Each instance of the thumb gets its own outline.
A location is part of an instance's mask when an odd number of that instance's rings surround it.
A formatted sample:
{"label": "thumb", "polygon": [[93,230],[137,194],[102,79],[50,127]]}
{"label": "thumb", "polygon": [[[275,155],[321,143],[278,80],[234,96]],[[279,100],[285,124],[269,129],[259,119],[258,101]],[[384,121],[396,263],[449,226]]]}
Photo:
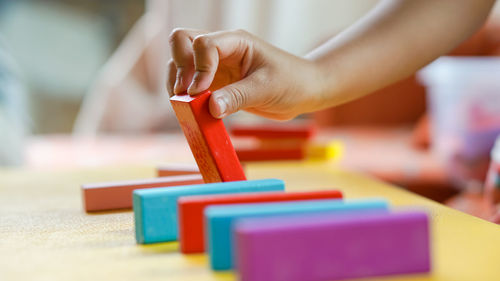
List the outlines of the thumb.
{"label": "thumb", "polygon": [[257,94],[260,90],[256,85],[260,84],[253,81],[252,76],[249,76],[244,79],[228,85],[220,89],[213,92],[209,104],[209,110],[213,117],[221,119],[242,109],[254,106],[259,103],[258,99],[264,96]]}

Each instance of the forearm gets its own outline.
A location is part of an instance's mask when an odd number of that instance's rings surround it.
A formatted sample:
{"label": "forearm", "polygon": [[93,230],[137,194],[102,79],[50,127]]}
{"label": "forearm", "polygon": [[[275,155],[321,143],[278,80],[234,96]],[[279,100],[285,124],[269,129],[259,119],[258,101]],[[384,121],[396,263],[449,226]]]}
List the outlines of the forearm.
{"label": "forearm", "polygon": [[322,84],[321,101],[320,107],[324,108],[340,104],[367,94],[410,75],[439,56],[447,53],[476,31],[486,19],[492,6],[495,1],[491,0],[388,0],[383,2],[357,23],[306,56],[319,67],[322,78],[318,82]]}

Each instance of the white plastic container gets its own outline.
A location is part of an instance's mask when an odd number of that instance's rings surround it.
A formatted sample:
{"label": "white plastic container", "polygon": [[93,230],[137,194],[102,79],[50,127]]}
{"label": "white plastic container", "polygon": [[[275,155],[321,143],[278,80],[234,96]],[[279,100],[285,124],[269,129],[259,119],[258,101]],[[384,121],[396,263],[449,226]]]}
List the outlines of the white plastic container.
{"label": "white plastic container", "polygon": [[[488,202],[494,205],[500,203],[500,137],[498,137],[491,153],[491,160],[485,185],[485,190],[484,194],[487,201]],[[500,207],[499,209],[499,216],[500,214]]]}
{"label": "white plastic container", "polygon": [[490,153],[496,138],[500,133],[500,58],[488,57],[442,57],[437,60],[419,72],[419,77],[427,87],[428,105],[432,127],[432,141],[434,151],[445,163],[451,178],[462,184],[470,180],[484,180],[488,167]]}

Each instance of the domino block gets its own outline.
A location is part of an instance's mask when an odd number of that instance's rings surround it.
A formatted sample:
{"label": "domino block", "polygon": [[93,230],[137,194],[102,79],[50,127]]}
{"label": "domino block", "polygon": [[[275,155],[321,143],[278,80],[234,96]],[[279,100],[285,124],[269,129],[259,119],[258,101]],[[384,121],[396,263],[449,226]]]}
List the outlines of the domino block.
{"label": "domino block", "polygon": [[228,270],[233,268],[233,242],[232,229],[236,221],[243,218],[257,218],[275,216],[287,216],[299,214],[307,214],[335,212],[337,213],[367,211],[386,211],[388,207],[387,201],[378,199],[370,200],[352,200],[346,201],[335,199],[337,200],[315,200],[295,202],[268,203],[250,204],[239,204],[223,206],[210,206],[205,209],[205,219],[206,243],[210,261],[211,268],[215,270]]}
{"label": "domino block", "polygon": [[237,147],[236,152],[240,161],[265,161],[288,160],[301,160],[305,159],[319,161],[326,161],[341,158],[343,151],[343,145],[338,141],[333,141],[326,143],[320,143],[308,142],[298,143],[294,146],[280,146],[279,143],[273,144],[275,146],[261,144],[253,147]]}
{"label": "domino block", "polygon": [[240,161],[265,161],[288,160],[301,160],[305,158],[305,153],[303,147],[297,147],[295,148],[252,148],[236,149],[236,152]]}
{"label": "domino block", "polygon": [[333,160],[339,160],[342,156],[344,151],[344,147],[342,142],[338,141],[331,141],[326,143],[311,143],[307,145],[307,158],[310,160],[324,161]]}
{"label": "domino block", "polygon": [[262,219],[244,219],[238,222],[235,228],[235,252],[237,268],[242,281],[266,281],[339,280],[386,275],[429,272],[431,266],[430,257],[429,225],[427,215],[421,212],[399,212],[397,213],[352,214],[325,214],[314,216],[297,216],[278,219],[274,218]]}
{"label": "domino block", "polygon": [[273,124],[233,124],[230,128],[231,135],[238,136],[253,137],[261,139],[288,139],[292,138],[309,139],[313,137],[316,134],[317,130],[316,126],[312,123],[299,123],[301,124],[293,123],[277,123]]}
{"label": "domino block", "polygon": [[243,203],[273,202],[288,201],[296,201],[318,199],[337,199],[342,198],[342,193],[336,190],[323,191],[302,192],[286,193],[268,192],[260,193],[238,194],[210,195],[183,197],[179,198],[178,203],[179,225],[179,239],[181,252],[186,253],[199,253],[203,252],[205,248],[204,241],[203,216],[204,209],[210,205],[232,204]]}
{"label": "domino block", "polygon": [[164,164],[157,167],[157,176],[160,177],[170,176],[181,175],[196,174],[200,174],[200,172],[197,166],[193,164],[176,163],[174,164],[170,163],[172,164]]}
{"label": "domino block", "polygon": [[83,203],[85,211],[89,212],[119,209],[130,208],[132,207],[132,192],[137,189],[165,187],[196,184],[204,183],[201,175],[195,175],[187,175],[163,177],[147,179],[99,183],[85,184],[81,186],[83,198]]}
{"label": "domino block", "polygon": [[177,199],[182,196],[235,193],[273,191],[284,191],[284,181],[276,179],[239,181],[198,185],[180,186],[167,188],[145,189],[141,189],[133,191],[133,204],[135,224],[136,241],[141,244],[146,244],[171,241],[175,241],[178,236],[178,224]]}
{"label": "domino block", "polygon": [[206,183],[232,181],[245,180],[246,178],[223,122],[219,119],[214,118],[210,113],[208,105],[211,92],[206,91],[198,95],[192,96],[186,94],[172,96],[170,100],[178,120],[185,135],[204,180]]}

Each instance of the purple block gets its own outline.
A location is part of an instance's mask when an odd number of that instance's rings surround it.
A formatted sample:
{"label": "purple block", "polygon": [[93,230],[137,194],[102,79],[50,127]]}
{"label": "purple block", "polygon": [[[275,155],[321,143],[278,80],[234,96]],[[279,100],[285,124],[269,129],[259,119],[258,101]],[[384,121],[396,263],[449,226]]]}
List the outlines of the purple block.
{"label": "purple block", "polygon": [[407,211],[398,213],[350,214],[328,214],[274,218],[256,218],[240,220],[235,228],[236,254],[236,265],[242,281],[256,281],[273,280],[294,281],[333,280],[397,274],[429,272],[430,268],[430,249],[428,216],[424,212]]}

